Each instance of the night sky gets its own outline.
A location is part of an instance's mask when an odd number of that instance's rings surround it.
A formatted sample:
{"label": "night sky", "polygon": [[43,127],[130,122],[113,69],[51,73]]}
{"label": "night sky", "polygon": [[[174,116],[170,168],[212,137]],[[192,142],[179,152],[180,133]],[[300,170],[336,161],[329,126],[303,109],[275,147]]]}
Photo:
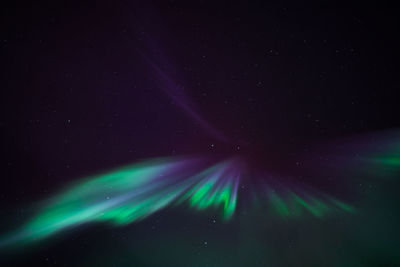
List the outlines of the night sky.
{"label": "night sky", "polygon": [[[12,248],[0,246],[0,266],[395,266],[400,266],[399,236],[400,120],[398,65],[400,43],[398,13],[394,6],[332,3],[319,6],[306,4],[250,2],[234,3],[222,1],[122,1],[85,2],[39,1],[11,1],[0,8],[0,60],[1,64],[0,119],[1,174],[0,185],[0,239],[37,215],[53,197],[84,178],[148,159],[163,157],[169,160],[199,156],[212,167],[218,160],[236,157],[225,166],[241,174],[237,207],[231,218],[223,220],[220,209],[195,210],[186,204],[172,205],[120,227],[98,221],[73,227],[32,244],[18,244]],[[333,197],[350,206],[323,216],[315,209],[294,218],[281,210],[276,196],[288,204],[292,192],[301,192],[309,199],[326,200],[324,210],[333,210],[327,200]],[[198,172],[204,165],[186,165],[176,171],[176,176]],[[271,215],[267,206],[270,200],[281,214]],[[266,197],[260,197],[260,184],[271,189]]]}

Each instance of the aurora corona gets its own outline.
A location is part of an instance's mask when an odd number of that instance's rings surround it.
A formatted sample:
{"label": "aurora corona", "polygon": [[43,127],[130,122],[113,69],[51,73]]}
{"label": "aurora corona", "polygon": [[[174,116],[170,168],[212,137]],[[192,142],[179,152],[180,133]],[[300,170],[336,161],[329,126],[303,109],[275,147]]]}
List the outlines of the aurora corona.
{"label": "aurora corona", "polygon": [[[84,179],[47,200],[39,212],[17,231],[7,234],[0,239],[0,247],[11,247],[17,245],[27,244],[42,240],[64,230],[92,222],[107,222],[113,225],[123,225],[141,220],[168,206],[187,203],[189,207],[198,210],[203,210],[212,207],[221,210],[224,221],[231,219],[237,207],[239,184],[245,183],[241,177],[245,171],[240,159],[232,158],[212,164],[201,158],[188,157],[176,157],[152,159]],[[321,195],[303,194],[297,189],[291,189],[288,185],[283,192],[272,185],[265,184],[264,189],[257,194],[262,201],[269,204],[270,210],[282,217],[296,217],[305,211],[317,217],[322,217],[331,211],[338,210],[352,212],[352,207],[334,198]]]}

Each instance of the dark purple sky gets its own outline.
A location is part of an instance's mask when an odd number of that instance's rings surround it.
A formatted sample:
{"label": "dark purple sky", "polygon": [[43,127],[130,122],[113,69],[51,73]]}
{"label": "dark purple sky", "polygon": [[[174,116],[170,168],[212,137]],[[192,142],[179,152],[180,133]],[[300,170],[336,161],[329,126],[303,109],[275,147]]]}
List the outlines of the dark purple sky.
{"label": "dark purple sky", "polygon": [[[300,154],[318,144],[353,134],[359,134],[400,127],[398,92],[398,15],[394,7],[334,3],[318,6],[299,4],[237,3],[206,1],[157,1],[145,4],[133,1],[96,1],[91,3],[48,1],[19,1],[6,4],[1,8],[0,53],[1,62],[0,125],[2,154],[0,188],[0,210],[9,210],[40,198],[78,177],[148,157],[178,155],[208,152],[249,155],[256,161],[266,159],[282,169],[288,161],[295,161]],[[3,213],[1,219],[10,216]]]}

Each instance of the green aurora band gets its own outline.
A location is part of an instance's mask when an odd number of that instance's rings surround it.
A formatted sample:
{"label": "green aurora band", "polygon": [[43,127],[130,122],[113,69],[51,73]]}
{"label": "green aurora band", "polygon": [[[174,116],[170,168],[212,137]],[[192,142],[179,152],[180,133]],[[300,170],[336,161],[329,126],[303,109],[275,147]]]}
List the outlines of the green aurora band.
{"label": "green aurora band", "polygon": [[147,161],[103,174],[87,178],[47,201],[45,207],[32,219],[25,224],[22,229],[0,240],[0,247],[37,241],[63,230],[90,222],[103,221],[118,225],[122,225],[141,220],[167,206],[176,202],[189,201],[190,205],[199,209],[222,206],[224,219],[230,219],[236,207],[239,178],[239,173],[234,177],[226,171],[233,166],[231,161],[225,161],[194,174],[196,159],[167,158]]}
{"label": "green aurora band", "polygon": [[[0,247],[11,247],[33,243],[49,237],[59,232],[92,222],[107,222],[113,225],[125,225],[143,219],[168,206],[187,203],[189,207],[199,210],[207,209],[212,207],[222,212],[222,218],[226,221],[232,218],[237,207],[239,184],[243,182],[241,178],[242,170],[240,162],[236,159],[229,159],[210,166],[202,164],[200,159],[188,157],[174,157],[149,160],[102,174],[86,178],[68,188],[46,201],[39,212],[16,232],[8,233],[0,239]],[[310,195],[302,196],[291,191],[280,194],[269,187],[262,195],[268,197],[261,202],[270,203],[270,209],[282,217],[297,217],[306,211],[313,216],[321,218],[330,212],[339,210],[353,213],[353,208],[346,204],[330,197],[317,198]]]}

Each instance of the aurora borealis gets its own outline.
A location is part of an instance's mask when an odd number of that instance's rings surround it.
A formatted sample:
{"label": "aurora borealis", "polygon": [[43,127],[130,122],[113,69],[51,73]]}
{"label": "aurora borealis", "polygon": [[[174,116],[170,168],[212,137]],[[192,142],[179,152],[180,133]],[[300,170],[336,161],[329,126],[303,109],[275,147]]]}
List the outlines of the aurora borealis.
{"label": "aurora borealis", "polygon": [[224,218],[230,218],[233,214],[236,206],[237,190],[239,179],[239,174],[226,173],[228,168],[232,168],[232,163],[226,162],[206,169],[195,174],[189,166],[194,164],[188,159],[160,159],[137,164],[88,179],[83,182],[50,199],[47,207],[23,227],[20,232],[0,243],[4,246],[8,243],[36,241],[62,230],[89,222],[100,221],[110,222],[116,225],[127,224],[145,218],[176,201],[189,201],[191,206],[202,209],[212,206],[222,206]]}
{"label": "aurora borealis", "polygon": [[[200,159],[191,157],[183,158],[163,158],[146,161],[85,179],[49,199],[41,211],[17,232],[0,240],[1,247],[14,246],[19,246],[25,243],[37,242],[58,232],[90,222],[108,222],[116,226],[128,224],[145,218],[162,209],[177,203],[183,204],[187,202],[189,206],[198,210],[202,210],[212,207],[221,209],[221,218],[228,221],[233,216],[237,205],[238,191],[241,175],[244,176],[245,170],[237,166],[242,166],[238,159],[231,159],[209,166],[204,169],[199,168]],[[306,211],[316,217],[320,218],[335,210],[350,212],[355,211],[352,207],[331,197],[318,197],[303,191],[304,198],[290,190],[288,186],[283,184],[285,192],[278,193],[276,188],[270,185],[265,185],[265,191],[258,196],[278,215],[282,217],[295,217],[300,216]]]}
{"label": "aurora borealis", "polygon": [[398,66],[399,42],[397,35],[399,17],[394,6],[379,4],[326,3],[322,5],[283,1],[276,3],[261,1],[236,2],[163,0],[74,2],[76,1],[5,1],[0,10],[0,53],[1,57],[0,124],[0,266],[93,266],[240,267],[244,266],[275,267],[305,266],[348,267],[400,266],[400,212],[400,127]]}

